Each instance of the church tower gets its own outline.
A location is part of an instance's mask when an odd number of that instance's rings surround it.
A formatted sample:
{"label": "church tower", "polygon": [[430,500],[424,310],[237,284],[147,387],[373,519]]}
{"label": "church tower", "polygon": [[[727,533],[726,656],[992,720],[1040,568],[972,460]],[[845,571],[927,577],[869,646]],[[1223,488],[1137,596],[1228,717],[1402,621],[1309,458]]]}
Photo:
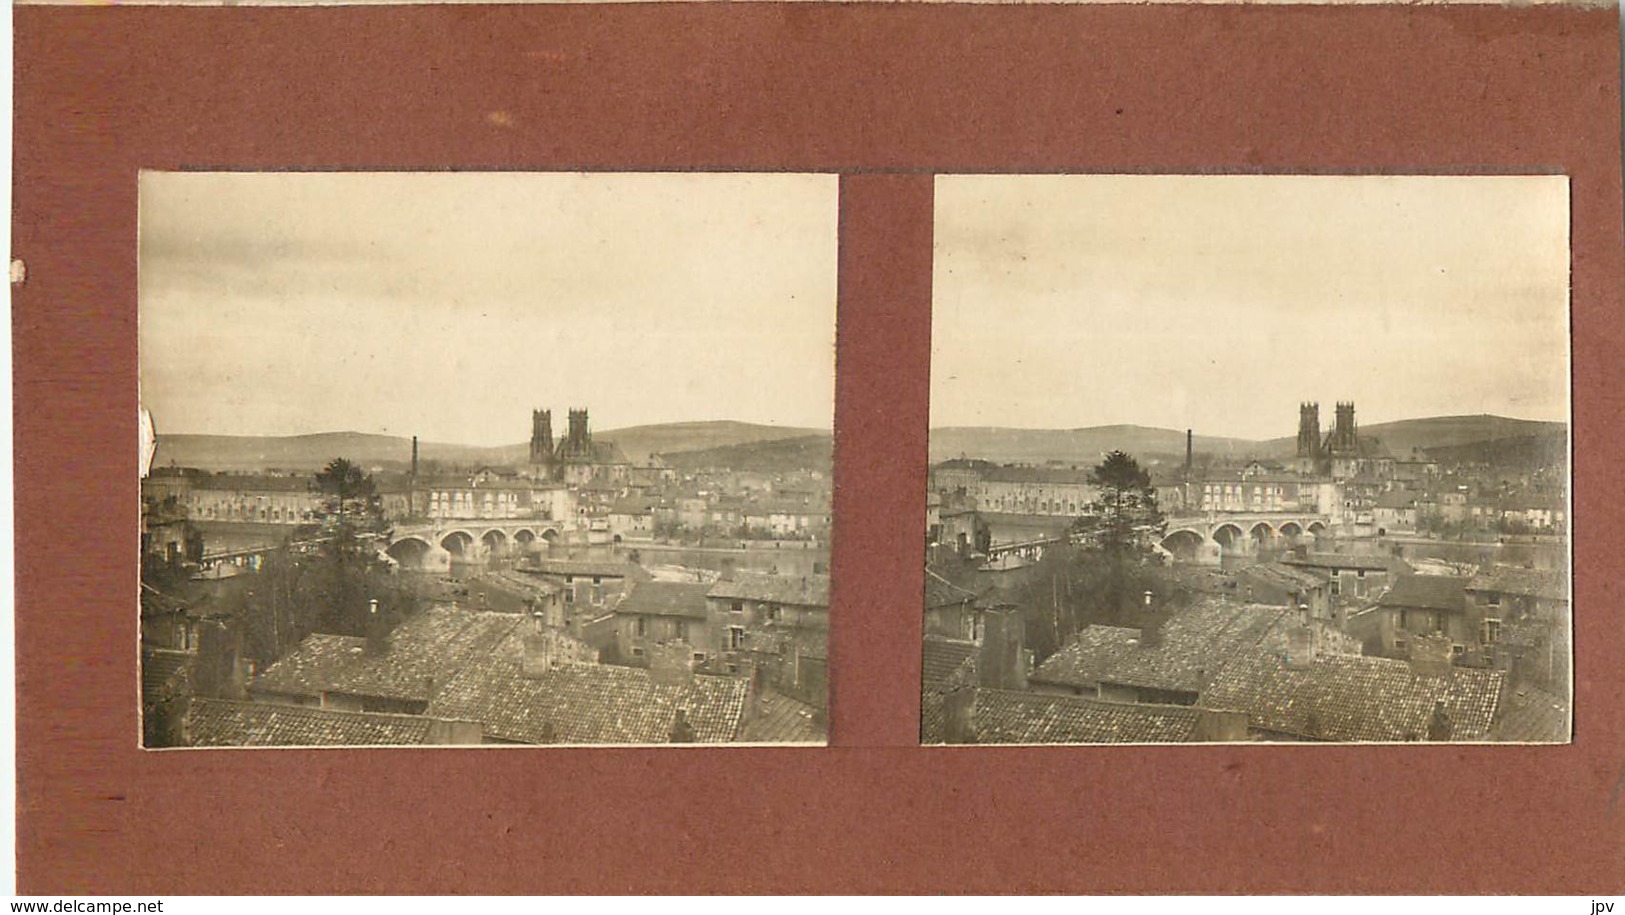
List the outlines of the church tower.
{"label": "church tower", "polygon": [[1320,457],[1321,437],[1317,402],[1302,402],[1300,406],[1300,420],[1297,438],[1297,458],[1316,458]]}
{"label": "church tower", "polygon": [[533,410],[533,426],[530,444],[530,463],[536,465],[550,464],[554,455],[554,446],[551,428],[551,410]]}
{"label": "church tower", "polygon": [[1339,402],[1336,406],[1335,424],[1329,439],[1328,451],[1335,456],[1355,457],[1359,451],[1355,417],[1354,402]]}

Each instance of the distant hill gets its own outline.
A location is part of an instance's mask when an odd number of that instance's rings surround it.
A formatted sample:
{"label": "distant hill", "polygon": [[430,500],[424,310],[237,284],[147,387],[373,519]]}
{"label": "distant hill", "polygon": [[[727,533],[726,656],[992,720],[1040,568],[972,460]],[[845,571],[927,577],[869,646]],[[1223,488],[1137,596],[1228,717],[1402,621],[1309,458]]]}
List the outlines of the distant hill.
{"label": "distant hill", "polygon": [[[1020,429],[989,427],[947,427],[931,429],[929,449],[931,463],[962,456],[1004,463],[1095,462],[1103,452],[1119,449],[1141,458],[1152,455],[1183,456],[1186,435],[1182,431],[1129,425],[1115,425],[1068,430]],[[1494,443],[1506,442],[1505,456],[1511,461],[1527,450],[1532,458],[1550,452],[1555,440],[1558,454],[1562,455],[1568,427],[1563,423],[1523,420],[1488,415],[1421,418],[1358,427],[1361,436],[1379,439],[1393,457],[1406,459],[1415,451],[1446,461],[1477,453],[1498,454]],[[1194,439],[1195,451],[1200,456],[1286,458],[1296,454],[1296,437],[1261,441],[1198,435]]]}
{"label": "distant hill", "polygon": [[[1358,426],[1360,436],[1379,439],[1392,457],[1408,460],[1414,452],[1426,452],[1435,459],[1448,460],[1443,454],[1431,454],[1435,451],[1503,440],[1567,434],[1567,425],[1559,422],[1524,420],[1482,414],[1478,415],[1422,418]],[[1294,437],[1275,439],[1261,444],[1265,451],[1273,456],[1289,456],[1295,453],[1296,441]]]}
{"label": "distant hill", "polygon": [[[179,434],[166,435],[159,432],[154,466],[198,467],[216,471],[252,472],[274,468],[291,471],[317,471],[335,457],[345,457],[366,468],[404,469],[411,464],[411,440],[406,437],[348,432],[323,433],[294,436],[226,436]],[[484,448],[426,442],[419,445],[422,459],[467,464],[496,463],[501,448]]]}
{"label": "distant hill", "polygon": [[1488,464],[1507,472],[1526,472],[1545,467],[1562,467],[1568,462],[1568,436],[1566,428],[1560,430],[1427,449],[1427,456],[1444,464]]}
{"label": "distant hill", "polygon": [[[1094,463],[1107,451],[1120,450],[1136,455],[1162,454],[1183,456],[1186,443],[1184,431],[1129,425],[1116,425],[1067,430],[1023,429],[992,427],[944,427],[931,429],[929,439],[929,458],[932,463],[963,456],[1005,463],[1083,462]],[[1260,444],[1249,440],[1196,435],[1193,448],[1198,452],[1243,457],[1254,452]]]}
{"label": "distant hill", "polygon": [[[295,436],[228,436],[185,434],[159,434],[155,466],[197,467],[217,471],[251,472],[275,468],[290,471],[315,471],[337,456],[345,457],[369,469],[404,470],[411,465],[411,441],[409,437],[348,432],[321,433]],[[595,440],[614,442],[634,462],[644,461],[652,453],[680,453],[761,441],[822,434],[818,430],[727,421],[706,421],[637,426],[594,433]],[[498,446],[477,446],[421,441],[419,448],[421,461],[464,466],[511,466],[528,460],[529,443]]]}
{"label": "distant hill", "polygon": [[730,421],[702,421],[636,426],[594,434],[594,439],[614,442],[633,462],[643,462],[649,455],[692,452],[757,442],[789,439],[820,435],[829,439],[829,432],[810,428],[758,424]]}
{"label": "distant hill", "polygon": [[786,473],[803,469],[815,469],[828,473],[832,466],[832,436],[826,433],[729,445],[714,448],[661,454],[662,458],[673,467],[686,472],[705,469],[724,469],[770,473]]}

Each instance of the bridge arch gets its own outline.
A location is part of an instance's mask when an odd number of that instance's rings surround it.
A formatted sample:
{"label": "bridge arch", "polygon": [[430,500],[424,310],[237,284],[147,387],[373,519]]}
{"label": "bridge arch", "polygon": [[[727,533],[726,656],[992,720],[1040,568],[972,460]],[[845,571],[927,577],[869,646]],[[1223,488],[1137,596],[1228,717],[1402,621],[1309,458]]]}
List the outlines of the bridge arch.
{"label": "bridge arch", "polygon": [[1177,559],[1189,561],[1199,558],[1202,547],[1207,543],[1207,537],[1200,532],[1189,528],[1182,528],[1168,533],[1161,541],[1161,545]]}
{"label": "bridge arch", "polygon": [[1235,552],[1239,550],[1247,535],[1236,523],[1223,523],[1213,530],[1213,539],[1227,552]]}
{"label": "bridge arch", "polygon": [[1260,543],[1266,543],[1275,536],[1275,529],[1266,521],[1261,520],[1252,525],[1248,533],[1254,540]]}
{"label": "bridge arch", "polygon": [[536,531],[529,527],[521,527],[513,531],[512,536],[515,547],[524,548],[529,546],[538,539]]}
{"label": "bridge arch", "polygon": [[1279,530],[1280,535],[1290,539],[1300,537],[1304,532],[1303,527],[1296,521],[1288,521],[1281,523]]}
{"label": "bridge arch", "polygon": [[1327,529],[1327,525],[1323,522],[1317,519],[1309,523],[1306,529],[1309,534],[1317,535],[1323,532]]}
{"label": "bridge arch", "polygon": [[442,534],[440,540],[440,546],[451,554],[455,558],[472,558],[474,545],[476,541],[473,535],[466,530],[457,529]]}
{"label": "bridge arch", "polygon": [[500,528],[492,528],[485,531],[480,538],[480,542],[487,552],[493,555],[501,555],[507,551],[509,540],[508,534]]}
{"label": "bridge arch", "polygon": [[434,552],[434,545],[428,540],[420,536],[412,535],[397,540],[389,545],[385,552],[404,568],[417,569],[427,566],[426,559]]}

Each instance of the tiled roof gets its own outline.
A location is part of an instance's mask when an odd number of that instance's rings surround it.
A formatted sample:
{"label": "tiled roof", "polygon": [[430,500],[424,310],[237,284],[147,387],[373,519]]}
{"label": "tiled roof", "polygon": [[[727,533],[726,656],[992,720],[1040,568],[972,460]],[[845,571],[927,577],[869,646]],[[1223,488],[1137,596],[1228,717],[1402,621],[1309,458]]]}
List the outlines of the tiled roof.
{"label": "tiled roof", "polygon": [[924,641],[922,677],[922,686],[925,691],[939,690],[972,658],[978,653],[978,647],[974,642],[943,638],[935,636],[927,636]]}
{"label": "tiled roof", "polygon": [[431,716],[480,721],[486,737],[524,743],[598,744],[615,743],[651,744],[668,742],[678,708],[683,708],[698,742],[731,742],[740,737],[748,685],[742,678],[695,675],[691,686],[656,685],[646,669],[596,664],[560,664],[533,678],[522,677],[518,650],[504,650],[474,658],[441,690],[427,710]]}
{"label": "tiled roof", "polygon": [[1407,741],[1425,739],[1437,701],[1442,699],[1453,726],[1451,741],[1471,741],[1487,738],[1504,677],[1503,673],[1457,667],[1450,678],[1414,675],[1406,661],[1364,656],[1322,655],[1304,669],[1288,669],[1279,657],[1256,652],[1228,664],[1201,697],[1202,706],[1246,712],[1253,728],[1320,740],[1345,741]]}
{"label": "tiled roof", "polygon": [[1201,711],[1193,707],[1115,703],[1086,698],[1007,690],[979,689],[976,694],[975,725],[979,744],[1013,743],[1026,744],[1084,743],[1161,743],[1194,741]]}
{"label": "tiled roof", "polygon": [[975,684],[978,647],[974,642],[927,636],[924,641],[922,677],[922,717],[921,738],[924,743],[943,743],[943,694],[947,689],[957,686]]}
{"label": "tiled roof", "polygon": [[1278,562],[1256,564],[1240,571],[1237,575],[1253,577],[1272,583],[1287,589],[1299,589],[1320,587],[1326,585],[1326,579],[1300,568]]}
{"label": "tiled roof", "polygon": [[1489,591],[1554,600],[1568,600],[1567,576],[1561,571],[1534,570],[1502,565],[1497,565],[1471,579],[1466,587],[1470,591]]}
{"label": "tiled roof", "polygon": [[1386,556],[1377,555],[1317,552],[1308,552],[1305,557],[1287,556],[1283,560],[1286,564],[1300,566],[1361,570],[1395,571],[1397,564],[1402,562]]}
{"label": "tiled roof", "polygon": [[1414,508],[1419,494],[1404,490],[1390,490],[1379,495],[1375,503],[1375,507],[1382,508],[1399,509]]}
{"label": "tiled roof", "polygon": [[984,470],[981,477],[984,481],[993,482],[1039,483],[1048,484],[1071,484],[1093,486],[1089,479],[1092,471],[1081,468],[1013,466],[1003,466]]}
{"label": "tiled roof", "polygon": [[760,696],[760,708],[756,717],[745,725],[741,741],[757,743],[824,743],[828,740],[824,727],[816,721],[816,708],[771,690],[764,690]]}
{"label": "tiled roof", "polygon": [[1432,575],[1413,575],[1397,578],[1378,601],[1378,606],[1422,609],[1461,613],[1465,608],[1465,590],[1467,579],[1452,576]]}
{"label": "tiled roof", "polygon": [[638,577],[639,567],[632,563],[622,561],[602,560],[547,559],[539,558],[532,561],[524,570],[545,574],[560,575],[614,577]]}
{"label": "tiled roof", "polygon": [[786,576],[756,573],[738,573],[733,580],[720,580],[713,585],[709,593],[709,597],[723,599],[742,599],[799,606],[829,607],[829,577],[825,575]]}
{"label": "tiled roof", "polygon": [[1501,708],[1490,731],[1490,738],[1497,741],[1528,743],[1567,743],[1571,738],[1571,713],[1569,703],[1555,695],[1531,686],[1509,687],[1503,692]]}
{"label": "tiled roof", "polygon": [[426,743],[433,721],[423,716],[355,712],[304,706],[294,706],[212,699],[192,699],[188,710],[186,731],[190,747],[250,746],[342,746],[409,745]]}
{"label": "tiled roof", "polygon": [[255,691],[312,697],[327,692],[424,702],[471,656],[490,652],[515,626],[521,618],[516,614],[483,613],[437,606],[403,622],[387,637],[387,651],[374,655],[365,653],[365,638],[312,633],[295,650],[267,668],[251,685]]}
{"label": "tiled roof", "polygon": [[195,656],[186,652],[168,650],[150,649],[142,652],[140,660],[142,695],[144,703],[157,702],[176,689],[183,673],[189,669]]}
{"label": "tiled roof", "polygon": [[712,586],[707,583],[656,581],[638,582],[615,608],[616,614],[686,617],[704,620],[707,613],[706,602],[707,592]]}
{"label": "tiled roof", "polygon": [[614,514],[637,515],[645,515],[652,514],[655,500],[647,498],[622,498],[616,500],[609,508],[610,513]]}
{"label": "tiled roof", "polygon": [[925,609],[930,609],[965,603],[976,599],[976,593],[953,584],[927,567],[925,571]]}
{"label": "tiled roof", "polygon": [[1171,616],[1161,628],[1161,643],[1150,647],[1142,645],[1140,629],[1094,625],[1084,628],[1073,641],[1045,661],[1033,675],[1033,681],[1081,687],[1103,682],[1158,689],[1195,692],[1233,656],[1257,648],[1273,626],[1290,620],[1290,612],[1280,607],[1230,603],[1209,599]]}
{"label": "tiled roof", "polygon": [[276,476],[252,474],[213,474],[195,480],[195,489],[240,492],[289,492],[314,493],[314,478],[306,476]]}

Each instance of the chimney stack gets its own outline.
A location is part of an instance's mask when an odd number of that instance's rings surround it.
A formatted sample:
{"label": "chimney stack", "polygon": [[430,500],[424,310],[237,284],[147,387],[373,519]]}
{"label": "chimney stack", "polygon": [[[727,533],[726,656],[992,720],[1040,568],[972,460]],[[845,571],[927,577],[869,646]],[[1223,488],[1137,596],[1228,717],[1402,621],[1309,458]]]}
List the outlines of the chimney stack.
{"label": "chimney stack", "polygon": [[1154,605],[1155,593],[1147,589],[1142,596],[1142,604],[1140,612],[1140,632],[1138,643],[1142,648],[1158,648],[1163,644],[1162,629],[1165,620],[1159,608]]}
{"label": "chimney stack", "polygon": [[1024,641],[1024,622],[1019,608],[1011,605],[1001,605],[983,612],[984,634],[977,661],[978,681],[981,686],[1000,689],[1025,690],[1027,686],[1026,655]]}
{"label": "chimney stack", "polygon": [[977,688],[973,685],[965,685],[953,689],[944,694],[944,742],[948,744],[974,744],[978,742],[975,719],[976,713]]}
{"label": "chimney stack", "polygon": [[364,650],[366,654],[375,656],[387,653],[389,628],[385,616],[379,609],[379,603],[377,599],[370,599],[368,613],[366,622]]}
{"label": "chimney stack", "polygon": [[1197,742],[1227,742],[1244,741],[1248,739],[1248,718],[1245,712],[1228,710],[1201,708],[1198,712],[1198,718],[1193,736]]}
{"label": "chimney stack", "polygon": [[410,477],[413,482],[417,481],[419,470],[419,442],[418,438],[415,434],[412,438],[411,467],[411,473]]}
{"label": "chimney stack", "polygon": [[669,737],[669,743],[691,743],[696,741],[696,733],[694,728],[688,721],[686,709],[679,706],[675,711],[675,715]]}
{"label": "chimney stack", "polygon": [[1289,628],[1286,634],[1287,645],[1284,660],[1286,669],[1302,670],[1312,667],[1317,654],[1314,630],[1307,625],[1300,623]]}
{"label": "chimney stack", "polygon": [[1186,440],[1186,450],[1184,470],[1185,478],[1189,478],[1193,468],[1193,429],[1187,429]]}
{"label": "chimney stack", "polygon": [[1410,642],[1409,661],[1413,676],[1450,679],[1453,675],[1454,668],[1453,653],[1453,643],[1447,635],[1414,635]]}
{"label": "chimney stack", "polygon": [[655,685],[682,688],[692,685],[694,675],[693,671],[692,648],[686,641],[679,640],[651,645],[648,650],[650,679]]}
{"label": "chimney stack", "polygon": [[1436,700],[1435,707],[1428,725],[1427,740],[1432,741],[1450,741],[1453,731],[1453,722],[1445,708],[1444,699]]}

